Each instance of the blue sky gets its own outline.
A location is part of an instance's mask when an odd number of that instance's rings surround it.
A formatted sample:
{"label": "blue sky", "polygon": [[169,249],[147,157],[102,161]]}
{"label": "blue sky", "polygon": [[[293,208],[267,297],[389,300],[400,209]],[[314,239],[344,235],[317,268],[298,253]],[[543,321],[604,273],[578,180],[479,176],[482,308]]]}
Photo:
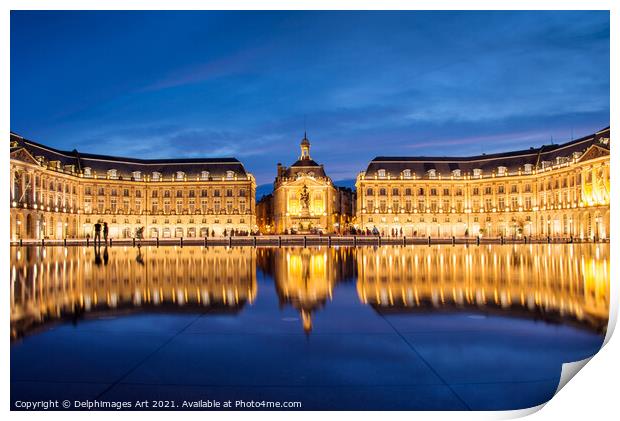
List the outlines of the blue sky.
{"label": "blue sky", "polygon": [[273,182],[277,161],[288,165],[297,158],[305,120],[313,158],[323,163],[333,180],[352,179],[376,155],[462,155],[494,152],[569,140],[609,125],[609,12],[94,12],[11,12],[11,129],[26,137],[56,147],[98,153],[144,157],[234,156],[242,160],[260,184]]}

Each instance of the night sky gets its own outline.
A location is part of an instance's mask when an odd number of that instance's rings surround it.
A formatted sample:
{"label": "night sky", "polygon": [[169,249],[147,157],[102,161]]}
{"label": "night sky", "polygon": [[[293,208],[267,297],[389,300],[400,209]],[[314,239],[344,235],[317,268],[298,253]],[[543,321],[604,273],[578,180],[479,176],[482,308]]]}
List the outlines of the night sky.
{"label": "night sky", "polygon": [[312,144],[311,154],[334,180],[352,179],[376,155],[464,155],[496,152],[570,140],[608,126],[610,109],[609,12],[11,12],[11,130],[33,140],[62,149],[145,158],[231,156],[239,158],[260,184],[273,182],[277,161],[289,165],[297,159],[305,125]]}

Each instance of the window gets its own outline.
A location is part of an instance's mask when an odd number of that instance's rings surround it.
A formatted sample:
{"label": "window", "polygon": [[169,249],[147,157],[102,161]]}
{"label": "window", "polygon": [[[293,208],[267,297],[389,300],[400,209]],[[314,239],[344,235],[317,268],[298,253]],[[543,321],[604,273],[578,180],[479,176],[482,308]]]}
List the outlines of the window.
{"label": "window", "polygon": [[403,178],[408,179],[412,178],[411,177],[411,171],[410,169],[407,169],[403,170]]}
{"label": "window", "polygon": [[381,188],[379,191],[379,195],[382,196],[386,196],[387,194],[386,190],[385,188]]}
{"label": "window", "polygon": [[128,197],[129,195],[129,189],[123,189],[123,195],[124,197]]}
{"label": "window", "polygon": [[455,169],[452,171],[452,175],[455,177],[461,177],[461,170],[459,169]]}
{"label": "window", "polygon": [[392,191],[392,195],[394,196],[398,196],[399,194],[399,189],[397,188],[393,188]]}
{"label": "window", "polygon": [[490,186],[486,186],[484,190],[484,194],[487,195],[488,195],[492,194],[492,188]]}
{"label": "window", "polygon": [[111,169],[107,171],[107,174],[110,179],[116,179],[118,178],[117,171],[116,169]]}
{"label": "window", "polygon": [[233,197],[233,190],[231,189],[227,189],[226,192],[226,197]]}
{"label": "window", "polygon": [[152,172],[152,180],[155,181],[160,181],[161,179],[161,173],[157,172]]}
{"label": "window", "polygon": [[214,197],[220,197],[220,192],[219,190],[215,190],[214,193]]}
{"label": "window", "polygon": [[239,192],[239,197],[246,197],[246,190],[244,189],[240,189]]}
{"label": "window", "polygon": [[152,198],[157,198],[158,196],[158,192],[157,190],[153,190],[152,193]]}
{"label": "window", "polygon": [[165,190],[164,193],[163,197],[165,198],[169,198],[171,195],[169,190]]}
{"label": "window", "polygon": [[430,191],[430,195],[433,196],[437,196],[437,189],[435,188],[431,188]]}
{"label": "window", "polygon": [[201,171],[200,175],[200,179],[203,181],[209,180],[210,173],[208,172],[210,171]]}
{"label": "window", "polygon": [[418,196],[424,196],[425,193],[424,188],[418,188],[418,192],[417,190]]}
{"label": "window", "polygon": [[132,174],[132,178],[136,181],[141,181],[142,177],[141,171],[133,171]]}
{"label": "window", "polygon": [[85,187],[85,195],[90,195],[92,194],[91,189],[91,188],[92,187],[89,186]]}
{"label": "window", "polygon": [[476,169],[473,169],[473,173],[474,177],[481,177],[482,175],[482,170],[478,168],[474,168]]}
{"label": "window", "polygon": [[412,189],[410,188],[406,188],[405,191],[405,195],[407,196],[411,196],[412,192]]}
{"label": "window", "polygon": [[384,169],[379,169],[377,173],[379,178],[385,178],[386,176],[386,170]]}
{"label": "window", "polygon": [[208,191],[206,189],[202,189],[201,192],[201,197],[208,197]]}
{"label": "window", "polygon": [[84,167],[83,171],[84,173],[84,177],[92,177],[92,169],[89,167]]}
{"label": "window", "polygon": [[450,192],[448,188],[444,188],[443,191],[443,195],[445,196],[449,196],[450,194]]}
{"label": "window", "polygon": [[185,173],[182,171],[177,171],[176,174],[176,180],[179,181],[183,181],[185,178]]}
{"label": "window", "polygon": [[229,171],[231,170],[227,171],[226,172],[226,178],[227,180],[231,180],[234,179],[235,175],[234,171]]}
{"label": "window", "polygon": [[436,169],[429,169],[427,172],[427,176],[431,179],[435,179],[437,176]]}
{"label": "window", "polygon": [[533,165],[531,164],[525,164],[524,166],[524,170],[525,174],[531,174],[532,172]]}
{"label": "window", "polygon": [[499,185],[498,188],[498,192],[499,194],[503,194],[505,193],[505,189],[504,185]]}
{"label": "window", "polygon": [[499,166],[498,169],[498,175],[502,176],[507,174],[507,167],[503,166]]}
{"label": "window", "polygon": [[183,191],[181,190],[177,190],[176,193],[176,197],[179,198],[183,197]]}
{"label": "window", "polygon": [[373,190],[372,188],[368,188],[366,191],[366,195],[368,196],[372,196],[374,193],[373,194]]}

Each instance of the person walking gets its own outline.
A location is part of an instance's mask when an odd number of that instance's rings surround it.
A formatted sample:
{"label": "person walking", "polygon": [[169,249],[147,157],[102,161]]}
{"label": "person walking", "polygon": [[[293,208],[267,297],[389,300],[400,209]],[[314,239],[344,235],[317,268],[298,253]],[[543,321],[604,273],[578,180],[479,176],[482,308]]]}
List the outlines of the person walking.
{"label": "person walking", "polygon": [[107,222],[104,222],[103,225],[103,232],[104,242],[107,246],[108,236],[108,226]]}
{"label": "person walking", "polygon": [[99,241],[100,243],[101,238],[101,225],[99,221],[97,221],[94,226],[95,233],[94,234],[94,243],[96,246]]}

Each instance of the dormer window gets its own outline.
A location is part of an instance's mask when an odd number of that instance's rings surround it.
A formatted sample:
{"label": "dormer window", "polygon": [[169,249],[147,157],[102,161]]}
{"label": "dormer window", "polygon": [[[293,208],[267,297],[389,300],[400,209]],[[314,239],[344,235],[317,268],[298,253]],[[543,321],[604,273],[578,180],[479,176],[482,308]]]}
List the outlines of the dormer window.
{"label": "dormer window", "polygon": [[408,179],[412,178],[411,177],[411,171],[410,169],[407,169],[403,170],[403,178]]}
{"label": "dormer window", "polygon": [[499,175],[501,176],[506,175],[507,171],[507,168],[504,166],[499,166],[497,170],[498,174]]}
{"label": "dormer window", "polygon": [[116,179],[118,178],[117,171],[116,169],[111,169],[107,171],[108,178],[112,179]]}
{"label": "dormer window", "polygon": [[177,171],[175,177],[177,181],[183,181],[185,177],[185,173],[182,171]]}
{"label": "dormer window", "polygon": [[550,161],[542,161],[542,168],[545,169],[552,166],[552,162]]}
{"label": "dormer window", "polygon": [[307,176],[310,177],[314,178],[315,175],[314,172],[311,171],[307,173]]}
{"label": "dormer window", "polygon": [[437,173],[436,169],[429,169],[427,172],[427,176],[431,179],[433,179],[437,178]]}
{"label": "dormer window", "polygon": [[142,178],[141,171],[133,171],[132,174],[133,179],[136,181],[140,181]]}
{"label": "dormer window", "polygon": [[377,173],[378,177],[381,178],[386,178],[386,170],[384,169],[379,169]]}
{"label": "dormer window", "polygon": [[564,157],[560,156],[561,157],[556,157],[556,164],[559,165],[563,164],[569,161],[569,159],[568,157]]}
{"label": "dormer window", "polygon": [[531,164],[525,164],[524,166],[524,170],[525,174],[530,174],[532,173],[533,165]]}
{"label": "dormer window", "polygon": [[575,160],[579,159],[582,154],[582,152],[573,152],[572,156]]}
{"label": "dormer window", "polygon": [[64,167],[64,171],[66,172],[73,173],[75,168],[75,166],[71,164],[69,165],[65,165]]}
{"label": "dormer window", "polygon": [[461,170],[459,169],[455,169],[452,171],[452,175],[455,177],[461,177]]}
{"label": "dormer window", "polygon": [[205,181],[209,179],[209,171],[201,171],[200,178],[201,180]]}
{"label": "dormer window", "polygon": [[155,181],[159,181],[161,178],[161,173],[157,172],[152,172],[152,180]]}
{"label": "dormer window", "polygon": [[84,167],[83,170],[84,177],[92,177],[92,171],[91,167]]}
{"label": "dormer window", "polygon": [[478,168],[474,168],[476,169],[473,169],[473,173],[474,177],[481,177],[482,175],[482,170]]}
{"label": "dormer window", "polygon": [[229,171],[231,170],[227,171],[226,172],[226,178],[227,180],[231,180],[234,179],[235,174],[234,171]]}

